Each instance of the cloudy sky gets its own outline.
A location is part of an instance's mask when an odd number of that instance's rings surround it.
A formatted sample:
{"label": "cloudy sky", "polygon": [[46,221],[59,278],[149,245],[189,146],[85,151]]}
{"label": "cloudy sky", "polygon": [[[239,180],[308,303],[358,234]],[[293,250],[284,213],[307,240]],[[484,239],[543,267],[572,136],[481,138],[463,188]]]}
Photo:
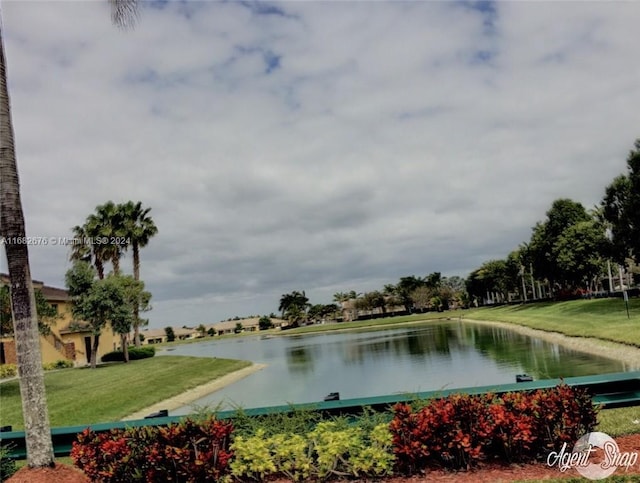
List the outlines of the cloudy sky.
{"label": "cloudy sky", "polygon": [[[591,208],[599,202],[609,181],[625,170],[625,157],[640,133],[640,29],[640,2],[328,2],[161,1],[142,4],[139,22],[133,31],[123,32],[112,26],[107,2],[2,1],[3,29],[27,234],[34,237],[65,237],[104,201],[141,200],[151,211],[160,232],[142,252],[142,276],[153,295],[152,326],[210,323],[231,317],[276,312],[281,294],[304,289],[313,303],[331,303],[334,292],[375,290],[406,275],[425,275],[434,271],[465,277],[487,259],[502,258],[530,237],[531,229],[557,197],[569,197]],[[64,286],[64,273],[70,266],[67,247],[31,246],[32,275],[50,285]]]}

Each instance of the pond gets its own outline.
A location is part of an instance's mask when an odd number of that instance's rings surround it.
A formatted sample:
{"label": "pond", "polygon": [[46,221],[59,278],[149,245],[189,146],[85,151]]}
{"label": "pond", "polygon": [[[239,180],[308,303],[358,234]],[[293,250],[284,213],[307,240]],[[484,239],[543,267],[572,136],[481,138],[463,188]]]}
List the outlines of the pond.
{"label": "pond", "polygon": [[464,322],[444,322],[407,327],[370,331],[345,331],[303,335],[250,336],[230,339],[212,340],[180,346],[158,353],[165,354],[244,359],[268,365],[265,369],[172,413],[176,415],[187,414],[195,408],[205,406],[225,408],[236,406],[245,408],[321,401],[329,392],[339,392],[342,399],[365,397],[515,382],[515,374],[527,373],[537,379],[578,376],[625,371],[625,366],[621,362],[568,349],[562,346],[526,336],[507,329]]}

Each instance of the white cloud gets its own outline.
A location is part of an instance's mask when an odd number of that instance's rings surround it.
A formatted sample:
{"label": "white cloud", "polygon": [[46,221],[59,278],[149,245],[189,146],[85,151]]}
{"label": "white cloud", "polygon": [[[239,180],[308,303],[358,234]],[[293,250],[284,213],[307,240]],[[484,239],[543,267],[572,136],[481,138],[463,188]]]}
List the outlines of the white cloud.
{"label": "white cloud", "polygon": [[[104,2],[4,2],[2,14],[27,229],[32,236],[65,236],[101,202],[134,199],[150,206],[160,232],[142,252],[142,275],[154,295],[151,325],[184,324],[276,310],[281,293],[305,289],[314,302],[329,302],[333,291],[376,289],[405,275],[435,272],[464,276],[488,258],[502,257],[529,237],[530,229],[557,197],[570,197],[590,207],[599,202],[608,181],[623,171],[626,154],[637,136],[640,75],[635,49],[640,36],[635,25],[640,5],[633,2],[501,2],[485,4],[442,2],[298,2],[241,4],[234,2],[168,2],[163,9],[145,3],[137,29],[124,33],[111,26]],[[63,285],[68,253],[64,248],[34,247],[31,251],[33,276],[53,285]]]}

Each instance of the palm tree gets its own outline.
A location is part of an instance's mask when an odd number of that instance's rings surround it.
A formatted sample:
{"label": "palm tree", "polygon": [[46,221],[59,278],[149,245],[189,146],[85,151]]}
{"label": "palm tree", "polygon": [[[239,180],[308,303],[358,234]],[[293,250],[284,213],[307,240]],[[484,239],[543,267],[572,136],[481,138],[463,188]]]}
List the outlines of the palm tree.
{"label": "palm tree", "polygon": [[[143,208],[141,202],[135,203],[130,201],[120,206],[124,222],[124,233],[129,242],[132,249],[133,259],[133,274],[136,281],[140,281],[140,248],[145,247],[153,236],[157,234],[158,230],[153,220],[149,215],[151,208]],[[138,307],[134,305],[134,343],[138,348],[141,344],[139,334],[139,329],[143,322],[139,317]]]}
{"label": "palm tree", "polygon": [[82,261],[90,263],[93,261],[93,264],[97,272],[99,280],[104,278],[104,261],[102,257],[102,253],[97,249],[98,245],[91,244],[86,224],[84,225],[77,225],[72,229],[73,237],[73,241],[71,248],[70,261]]}
{"label": "palm tree", "polygon": [[153,220],[149,215],[151,208],[143,208],[141,202],[135,203],[130,201],[120,206],[123,213],[125,237],[129,239],[132,250],[133,258],[133,274],[135,280],[139,280],[140,262],[139,252],[141,248],[145,247],[153,236],[157,234],[158,230]]}
{"label": "palm tree", "polygon": [[126,231],[124,219],[124,215],[121,205],[116,205],[113,201],[109,201],[101,205],[97,206],[95,213],[88,216],[85,226],[92,242],[93,250],[98,253],[101,259],[112,261],[114,275],[120,275],[120,259],[128,246],[123,242],[126,240]]}
{"label": "palm tree", "polygon": [[112,200],[96,207],[95,213],[89,215],[83,225],[77,225],[72,229],[74,240],[71,248],[70,261],[78,260],[91,262],[92,259],[100,280],[104,279],[104,264],[111,260],[114,274],[118,275],[120,271],[119,262],[127,246],[121,242],[127,239],[124,235],[124,226],[122,210]]}
{"label": "palm tree", "polygon": [[14,134],[7,83],[6,62],[1,23],[0,24],[0,195],[0,236],[4,242],[8,265],[10,284],[10,294],[13,316],[13,323],[22,405],[25,427],[28,464],[37,467],[52,466],[54,459],[41,358],[35,298],[29,266],[28,245],[20,242],[26,236],[24,215],[22,207],[14,139]]}
{"label": "palm tree", "polygon": [[282,317],[283,320],[285,317],[285,312],[292,306],[294,298],[292,294],[283,294],[280,299],[278,310],[281,311]]}
{"label": "palm tree", "polygon": [[306,310],[310,305],[309,300],[306,296],[305,292],[294,291],[290,294],[284,294],[281,296],[280,303],[278,310],[282,311],[282,318],[284,319],[287,313],[290,320],[293,318],[292,322],[296,325],[301,320],[306,316]]}
{"label": "palm tree", "polygon": [[[29,263],[28,246],[24,243],[20,243],[26,236],[24,213],[22,206],[9,94],[7,84],[7,67],[3,38],[2,24],[0,20],[0,236],[5,243],[5,252],[7,256],[19,380],[25,429],[25,435],[28,464],[31,468],[53,466],[54,458],[40,350],[35,299]],[[132,0],[110,0],[112,7],[112,18],[115,24],[125,27],[132,25],[136,17],[136,2]]]}

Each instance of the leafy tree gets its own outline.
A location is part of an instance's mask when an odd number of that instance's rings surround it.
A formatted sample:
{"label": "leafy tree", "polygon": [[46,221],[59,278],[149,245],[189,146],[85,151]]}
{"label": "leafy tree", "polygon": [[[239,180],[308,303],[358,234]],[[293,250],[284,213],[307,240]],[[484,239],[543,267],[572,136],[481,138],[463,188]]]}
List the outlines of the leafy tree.
{"label": "leafy tree", "polygon": [[[94,286],[94,290],[98,290],[103,298],[103,309],[114,332],[119,335],[125,364],[129,362],[128,345],[128,334],[130,333],[133,320],[133,307],[139,299],[139,294],[143,289],[143,285],[136,281],[130,276],[126,276],[111,274],[101,281],[97,282]],[[108,301],[112,302],[111,307],[106,304]]]}
{"label": "leafy tree", "polygon": [[559,270],[562,275],[563,285],[570,287],[588,286],[594,287],[598,277],[604,273],[605,267],[605,260],[603,255],[606,251],[608,244],[602,225],[594,220],[579,222],[567,228],[558,239],[553,248]]}
{"label": "leafy tree", "polygon": [[449,288],[454,292],[460,292],[466,290],[465,285],[465,281],[462,277],[458,276],[453,276],[447,277],[442,278],[441,285]]}
{"label": "leafy tree", "polygon": [[420,286],[413,291],[410,296],[415,308],[423,310],[431,308],[432,304],[432,300],[437,293],[435,289],[425,286]]}
{"label": "leafy tree", "polygon": [[107,323],[111,322],[113,331],[120,334],[125,360],[128,360],[126,338],[131,328],[133,313],[133,305],[136,301],[145,298],[139,293],[143,291],[143,284],[129,276],[127,277],[113,274],[102,279],[94,280],[94,269],[87,262],[76,262],[66,275],[66,283],[73,301],[72,311],[74,316],[88,323],[92,336],[92,342],[90,359],[92,368],[96,368],[98,346],[101,333]]}
{"label": "leafy tree", "polygon": [[630,151],[627,160],[627,174],[616,177],[606,189],[604,198],[601,204],[603,211],[603,217],[607,221],[611,231],[613,247],[613,257],[620,265],[625,265],[628,257],[634,259],[636,263],[640,263],[640,138],[634,142],[634,149]]}
{"label": "leafy tree", "polygon": [[427,287],[436,288],[436,289],[440,287],[442,282],[442,277],[440,272],[433,272],[425,277],[424,279],[424,283]]}
{"label": "leafy tree", "polygon": [[425,286],[425,281],[421,278],[413,275],[411,276],[402,277],[396,286],[395,290],[402,304],[409,313],[411,313],[414,306],[414,302],[410,295],[418,288]]}
{"label": "leafy tree", "polygon": [[[207,334],[210,336],[215,336],[215,329],[212,327],[207,330]],[[143,335],[141,334],[140,334],[141,336]]]}
{"label": "leafy tree", "polygon": [[528,254],[539,277],[548,279],[553,287],[554,283],[561,282],[564,278],[562,268],[558,266],[557,259],[554,252],[554,246],[566,229],[579,222],[588,221],[592,218],[587,212],[583,205],[569,199],[558,199],[553,202],[551,208],[546,212],[546,221],[537,223],[533,230],[532,236],[528,248]]}
{"label": "leafy tree", "polygon": [[385,297],[383,293],[379,291],[373,291],[371,292],[365,293],[364,297],[367,301],[368,305],[373,309],[380,309],[383,314],[386,313],[386,301]]}
{"label": "leafy tree", "polygon": [[506,299],[510,284],[510,277],[507,262],[504,260],[491,260],[486,262],[478,269],[472,272],[467,280],[467,290],[469,294],[480,299],[484,299],[487,293],[498,292],[503,299]]}
{"label": "leafy tree", "polygon": [[274,325],[271,320],[268,316],[262,316],[259,320],[258,324],[259,326],[259,330],[266,330],[270,329],[274,327]]}
{"label": "leafy tree", "polygon": [[243,332],[244,328],[242,323],[241,322],[237,322],[234,331],[234,333],[238,334],[239,333]]}
{"label": "leafy tree", "polygon": [[167,326],[164,330],[167,337],[167,341],[170,342],[176,341],[175,340],[176,338],[175,333],[172,327],[171,326]]}
{"label": "leafy tree", "polygon": [[200,337],[204,337],[206,333],[206,327],[202,324],[201,324],[195,329],[199,332],[200,336]]}
{"label": "leafy tree", "polygon": [[112,326],[115,333],[119,334],[121,338],[121,345],[123,349],[124,362],[129,362],[128,349],[129,342],[128,339],[133,324],[141,311],[146,311],[150,309],[149,303],[151,298],[151,294],[144,290],[144,282],[140,281],[129,275],[125,276],[121,275],[117,276],[108,276],[105,280],[112,279],[113,283],[117,284],[126,305],[126,309],[130,312],[130,317],[121,317],[117,319],[111,319]]}

